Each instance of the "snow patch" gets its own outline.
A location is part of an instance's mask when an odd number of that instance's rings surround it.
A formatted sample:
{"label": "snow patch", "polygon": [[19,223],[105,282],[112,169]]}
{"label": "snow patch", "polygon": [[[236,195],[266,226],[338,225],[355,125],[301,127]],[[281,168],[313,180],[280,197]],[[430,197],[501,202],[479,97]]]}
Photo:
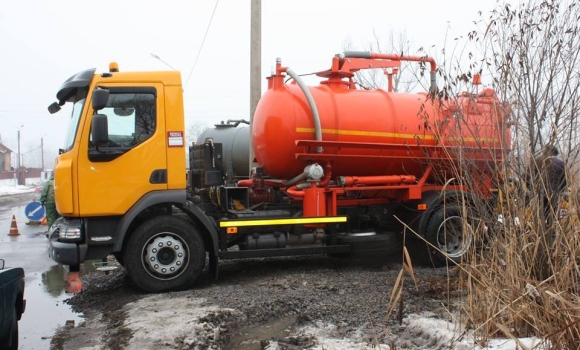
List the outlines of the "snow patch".
{"label": "snow patch", "polygon": [[321,350],[328,349],[345,350],[358,349],[362,350],[369,349],[373,349],[390,350],[389,346],[385,344],[378,344],[374,343],[370,344],[362,339],[363,332],[355,332],[348,338],[344,338],[338,331],[338,327],[332,324],[319,321],[311,325],[303,327],[299,330],[299,333],[315,337],[317,344],[309,350]]}
{"label": "snow patch", "polygon": [[[474,340],[472,333],[466,332],[454,323],[439,318],[427,317],[430,315],[418,315],[414,314],[404,318],[404,323],[406,327],[405,333],[409,333],[416,336],[416,339],[421,339],[425,342],[424,346],[428,346],[434,348],[452,348],[458,350],[509,350],[521,348],[515,340],[511,339],[491,339],[486,346],[477,345]],[[532,338],[518,338],[519,342],[526,347],[543,350],[549,348],[549,344],[542,344],[542,340],[533,336]]]}
{"label": "snow patch", "polygon": [[16,185],[18,186],[0,186],[0,196],[15,194],[29,193],[34,192],[34,188],[33,188],[26,186],[20,185]]}
{"label": "snow patch", "polygon": [[[404,318],[400,333],[394,335],[393,340],[398,349],[444,349],[467,350],[511,350],[521,348],[514,339],[491,339],[485,347],[477,345],[469,332],[465,332],[454,323],[438,318],[432,313],[425,313],[420,315],[412,314]],[[302,327],[298,333],[313,336],[317,342],[316,346],[310,348],[310,350],[321,350],[325,349],[348,350],[356,349],[361,350],[390,350],[389,344],[378,344],[373,341],[364,341],[362,336],[366,333],[361,330],[351,333],[348,338],[340,335],[335,325],[321,322],[317,322],[312,325]],[[530,349],[547,350],[550,344],[541,345],[541,338],[519,338],[519,343]],[[267,349],[271,350],[279,349],[273,341]]]}
{"label": "snow patch", "polygon": [[127,350],[141,350],[149,347],[153,344],[160,346],[166,346],[180,342],[189,345],[195,345],[201,339],[205,340],[210,339],[216,341],[219,336],[219,327],[200,320],[213,313],[232,313],[234,310],[204,305],[205,299],[186,297],[170,297],[166,294],[159,294],[146,297],[135,302],[125,305],[126,317],[124,325],[132,331],[133,336]]}

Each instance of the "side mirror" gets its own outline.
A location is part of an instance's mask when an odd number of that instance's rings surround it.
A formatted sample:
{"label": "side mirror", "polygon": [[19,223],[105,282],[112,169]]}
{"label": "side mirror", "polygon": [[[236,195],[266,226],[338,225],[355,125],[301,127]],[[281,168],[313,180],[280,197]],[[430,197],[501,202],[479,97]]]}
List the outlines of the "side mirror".
{"label": "side mirror", "polygon": [[4,269],[5,263],[6,262],[2,259],[0,259],[0,270]]}
{"label": "side mirror", "polygon": [[103,109],[107,105],[109,97],[109,90],[105,89],[95,89],[92,94],[92,108],[95,110],[99,110]]}
{"label": "side mirror", "polygon": [[92,116],[91,136],[93,145],[98,146],[105,145],[108,141],[108,120],[106,115],[100,114],[96,114]]}
{"label": "side mirror", "polygon": [[53,114],[61,110],[61,106],[56,102],[55,102],[50,105],[49,104],[48,110],[50,114]]}

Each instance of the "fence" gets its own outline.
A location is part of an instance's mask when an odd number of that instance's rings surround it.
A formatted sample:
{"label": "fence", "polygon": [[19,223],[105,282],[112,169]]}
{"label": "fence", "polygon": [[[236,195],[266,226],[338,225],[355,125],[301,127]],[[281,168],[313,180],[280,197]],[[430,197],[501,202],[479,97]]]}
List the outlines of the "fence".
{"label": "fence", "polygon": [[[40,168],[21,168],[20,172],[20,183],[24,185],[31,185],[36,184],[43,180],[47,179],[49,175],[49,172],[44,171]],[[14,186],[18,185],[17,176],[18,175],[16,171],[12,170],[13,171],[0,171],[0,186]]]}

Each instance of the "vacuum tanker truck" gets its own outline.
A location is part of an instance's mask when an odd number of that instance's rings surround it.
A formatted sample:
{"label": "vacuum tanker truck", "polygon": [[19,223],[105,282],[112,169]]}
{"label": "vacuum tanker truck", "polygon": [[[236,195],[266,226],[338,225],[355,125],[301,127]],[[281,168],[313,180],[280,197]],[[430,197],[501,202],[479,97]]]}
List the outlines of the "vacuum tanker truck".
{"label": "vacuum tanker truck", "polygon": [[[330,69],[318,73],[320,84],[308,87],[294,71],[278,60],[249,127],[241,120],[219,124],[205,131],[191,146],[186,143],[181,76],[177,71],[147,72],[123,72],[112,62],[109,72],[96,73],[94,68],[75,74],[63,83],[48,111],[55,113],[66,103],[73,104],[68,133],[55,165],[55,199],[61,218],[53,226],[50,236],[50,256],[57,262],[77,269],[81,263],[114,255],[136,285],[150,293],[189,288],[206,269],[217,277],[220,260],[316,254],[353,258],[381,257],[396,253],[403,233],[426,239],[433,264],[444,265],[449,260],[460,261],[474,244],[478,204],[493,200],[494,174],[510,146],[509,111],[490,88],[437,99],[442,95],[435,82],[437,67],[433,58],[364,52],[348,52],[333,56]],[[422,93],[396,93],[392,86],[392,75],[408,60],[429,72],[430,86]],[[387,89],[359,89],[354,80],[355,72],[367,68],[383,69],[389,79]]]}

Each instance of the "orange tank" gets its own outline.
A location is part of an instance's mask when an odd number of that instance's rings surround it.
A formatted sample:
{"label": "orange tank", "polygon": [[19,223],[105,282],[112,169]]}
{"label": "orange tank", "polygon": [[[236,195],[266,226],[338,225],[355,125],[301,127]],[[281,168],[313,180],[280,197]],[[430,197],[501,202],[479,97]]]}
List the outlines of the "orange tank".
{"label": "orange tank", "polygon": [[[276,73],[269,78],[268,89],[259,102],[253,119],[252,140],[257,162],[272,178],[289,179],[301,173],[306,165],[314,162],[331,161],[333,176],[357,176],[407,174],[420,177],[424,172],[428,159],[448,159],[448,150],[463,150],[483,168],[488,169],[480,162],[496,161],[501,155],[501,149],[509,148],[509,129],[506,124],[507,113],[492,89],[485,89],[476,94],[464,94],[443,104],[436,102],[426,93],[399,93],[382,90],[364,90],[356,89],[352,80],[353,73],[341,69],[339,58],[335,58],[332,69],[318,74],[327,78],[318,86],[308,88],[319,114],[321,142],[300,142],[306,140],[316,140],[315,125],[311,107],[303,90],[297,83],[284,83],[286,69],[278,63]],[[317,153],[315,145],[322,145],[322,150]]]}

